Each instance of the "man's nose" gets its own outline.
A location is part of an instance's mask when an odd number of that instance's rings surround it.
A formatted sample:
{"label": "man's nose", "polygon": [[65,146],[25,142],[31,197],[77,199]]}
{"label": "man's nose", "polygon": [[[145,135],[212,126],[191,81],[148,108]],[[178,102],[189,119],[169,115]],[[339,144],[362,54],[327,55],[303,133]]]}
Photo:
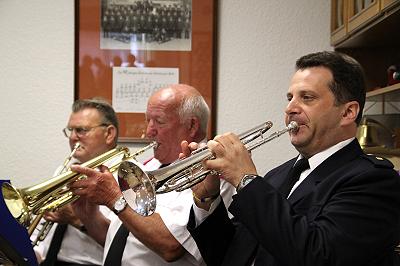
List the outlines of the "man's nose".
{"label": "man's nose", "polygon": [[151,138],[155,136],[157,132],[154,126],[154,123],[150,121],[149,120],[146,130],[146,136],[149,138]]}
{"label": "man's nose", "polygon": [[71,132],[71,134],[69,138],[71,141],[75,141],[75,142],[79,140],[78,134],[77,134],[75,129],[74,128]]}
{"label": "man's nose", "polygon": [[292,98],[288,103],[285,109],[285,113],[288,114],[296,113],[299,112],[299,105],[298,101],[294,98]]}

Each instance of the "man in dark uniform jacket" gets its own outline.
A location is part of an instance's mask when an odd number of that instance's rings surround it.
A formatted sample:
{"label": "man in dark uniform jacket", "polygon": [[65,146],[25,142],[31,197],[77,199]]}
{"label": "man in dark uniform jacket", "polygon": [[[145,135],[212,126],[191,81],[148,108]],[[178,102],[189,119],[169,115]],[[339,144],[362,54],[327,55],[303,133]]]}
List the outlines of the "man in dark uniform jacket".
{"label": "man in dark uniform jacket", "polygon": [[[236,135],[228,133],[209,141],[207,145],[216,159],[204,161],[205,166],[220,173],[223,178],[236,187],[238,192],[228,209],[235,218],[229,219],[225,207],[218,196],[219,179],[211,175],[201,183],[192,188],[196,205],[192,208],[188,227],[196,242],[207,265],[283,265],[287,266],[350,265],[398,265],[398,254],[393,250],[399,242],[400,208],[400,178],[390,162],[382,158],[364,154],[355,138],[357,126],[362,116],[366,90],[362,68],[354,59],[336,52],[320,52],[304,56],[296,62],[296,70],[287,93],[288,104],[285,110],[285,122],[295,121],[299,125],[298,130],[289,133],[291,142],[299,152],[299,156],[273,169],[263,178],[259,176],[247,150]],[[294,171],[293,165],[309,160],[298,179],[288,187],[289,173]],[[183,155],[189,155],[189,151],[197,147],[197,143],[182,143]]]}

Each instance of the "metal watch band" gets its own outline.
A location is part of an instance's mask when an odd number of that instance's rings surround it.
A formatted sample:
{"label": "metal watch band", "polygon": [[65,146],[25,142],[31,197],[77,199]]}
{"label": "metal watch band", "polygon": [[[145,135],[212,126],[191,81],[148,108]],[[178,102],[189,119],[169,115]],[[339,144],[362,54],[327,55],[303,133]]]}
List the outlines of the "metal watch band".
{"label": "metal watch band", "polygon": [[236,186],[236,191],[238,192],[242,189],[253,180],[257,177],[258,177],[257,175],[253,174],[245,174],[240,181],[237,187]]}

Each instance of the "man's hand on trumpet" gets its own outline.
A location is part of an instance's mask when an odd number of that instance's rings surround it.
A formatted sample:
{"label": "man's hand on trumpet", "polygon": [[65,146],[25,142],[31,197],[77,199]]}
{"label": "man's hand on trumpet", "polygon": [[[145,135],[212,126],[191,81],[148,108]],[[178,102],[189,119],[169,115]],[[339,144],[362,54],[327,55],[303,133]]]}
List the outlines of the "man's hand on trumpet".
{"label": "man's hand on trumpet", "polygon": [[43,216],[44,219],[51,222],[55,222],[61,224],[69,224],[78,228],[81,223],[80,219],[76,216],[74,211],[71,206],[69,204],[55,211],[53,211],[45,212]]}
{"label": "man's hand on trumpet", "polygon": [[98,205],[104,205],[111,209],[115,202],[122,194],[122,193],[117,182],[106,166],[100,166],[98,171],[90,168],[74,165],[70,167],[72,171],[85,175],[87,178],[75,181],[69,187],[73,193],[81,197],[72,204],[72,205],[76,214],[81,220],[85,226],[89,235],[95,239],[100,244],[104,245],[107,231],[110,221],[101,212]]}
{"label": "man's hand on trumpet", "polygon": [[212,140],[208,141],[207,146],[214,156],[214,160],[205,160],[204,165],[207,169],[211,169],[218,172],[222,177],[225,180],[236,188],[245,174],[257,174],[256,168],[252,160],[249,152],[241,141],[238,136],[232,133],[227,133],[223,135],[218,135]]}
{"label": "man's hand on trumpet", "polygon": [[[221,177],[236,188],[245,174],[257,174],[256,168],[252,160],[249,152],[239,138],[239,137],[232,133],[225,133],[227,134],[217,136],[212,140],[208,141],[207,146],[215,158],[205,160],[203,163],[204,168],[211,170],[215,173],[219,173],[216,175],[209,175],[201,182],[191,188],[193,192],[196,205],[200,208],[207,210],[209,209],[213,201],[219,193],[220,183],[220,179]],[[199,144],[193,142],[189,144],[185,140],[181,144],[182,153],[180,154],[180,158],[189,157],[192,151],[201,148]]]}
{"label": "man's hand on trumpet", "polygon": [[[220,193],[220,180],[218,175],[208,175],[203,181],[191,187],[195,203],[198,207],[209,211],[210,206],[213,201],[213,199],[217,198]],[[190,144],[186,141],[182,141],[181,146],[182,152],[180,153],[179,158],[182,159],[190,156],[192,152],[200,148],[205,146],[205,144],[198,143],[192,142]],[[203,200],[205,199],[211,199],[209,200]]]}
{"label": "man's hand on trumpet", "polygon": [[78,195],[86,199],[90,202],[99,205],[104,205],[111,209],[116,201],[122,194],[118,184],[114,177],[107,167],[102,165],[99,167],[99,171],[90,168],[84,167],[78,165],[74,165],[70,167],[72,171],[85,175],[87,178],[76,181],[69,185],[74,194]]}

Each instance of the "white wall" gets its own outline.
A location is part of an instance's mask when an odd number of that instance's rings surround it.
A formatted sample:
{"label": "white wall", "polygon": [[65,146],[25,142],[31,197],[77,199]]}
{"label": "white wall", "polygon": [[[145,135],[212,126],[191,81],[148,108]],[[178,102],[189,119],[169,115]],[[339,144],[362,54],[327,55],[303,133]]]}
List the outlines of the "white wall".
{"label": "white wall", "polygon": [[[284,128],[283,117],[283,111],[287,103],[286,94],[290,78],[293,73],[295,60],[299,57],[310,52],[322,50],[332,50],[329,43],[330,1],[311,0],[281,1],[250,0],[246,1],[220,0],[219,29],[219,40],[218,88],[217,133],[223,133],[227,131],[241,132],[266,120],[271,120],[274,124],[271,132]],[[296,155],[286,135],[268,143],[253,152],[253,156],[260,175],[283,161]]]}
{"label": "white wall", "polygon": [[50,177],[57,165],[61,164],[69,152],[66,139],[62,134],[61,130],[66,124],[73,99],[74,91],[73,85],[74,69],[74,8],[72,0],[53,1],[49,0],[36,0],[32,1],[16,0],[0,0],[0,58],[1,62],[0,75],[1,91],[0,104],[1,108],[0,121],[0,179],[11,179],[17,186],[35,182],[34,179]]}
{"label": "white wall", "polygon": [[[49,177],[57,166],[62,162],[69,152],[66,140],[60,131],[66,124],[74,96],[73,87],[74,55],[74,0],[36,0],[32,1],[14,0],[0,0],[0,58],[2,66],[0,70],[1,89],[0,136],[0,179],[11,179],[17,187],[26,186]],[[294,61],[300,56],[313,51],[330,50],[329,39],[330,1],[311,0],[281,1],[250,0],[246,1],[230,0],[220,0],[219,17],[218,63],[217,86],[217,133],[232,131],[239,133],[268,119],[275,123],[271,132],[283,128],[283,112],[286,102],[285,97],[290,77],[293,72]],[[296,154],[286,135],[261,147],[252,153],[260,174]]]}

